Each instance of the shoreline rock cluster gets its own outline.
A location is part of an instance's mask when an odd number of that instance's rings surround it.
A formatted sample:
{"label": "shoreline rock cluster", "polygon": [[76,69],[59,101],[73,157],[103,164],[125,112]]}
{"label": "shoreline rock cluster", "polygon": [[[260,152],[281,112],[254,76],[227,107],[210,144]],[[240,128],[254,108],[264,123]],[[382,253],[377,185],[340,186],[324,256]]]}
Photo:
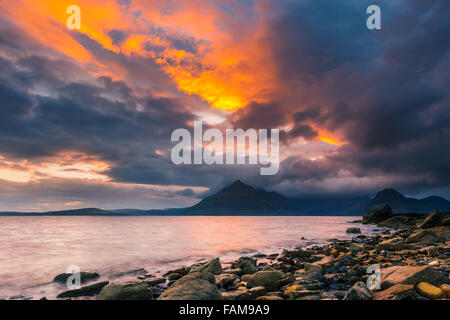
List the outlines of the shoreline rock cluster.
{"label": "shoreline rock cluster", "polygon": [[[300,248],[279,254],[267,255],[260,254],[249,257],[242,257],[235,261],[222,264],[218,258],[200,264],[169,271],[162,277],[156,277],[142,272],[134,280],[109,282],[105,281],[87,285],[79,289],[63,292],[58,297],[67,299],[90,296],[99,300],[295,300],[357,300],[450,299],[450,214],[434,211],[428,215],[406,214],[393,214],[389,205],[381,205],[373,208],[363,219],[363,224],[376,224],[381,227],[392,228],[369,237],[361,234],[354,228],[348,232],[356,235],[350,240],[335,240],[329,244],[304,249]],[[368,283],[374,284],[368,289]]]}

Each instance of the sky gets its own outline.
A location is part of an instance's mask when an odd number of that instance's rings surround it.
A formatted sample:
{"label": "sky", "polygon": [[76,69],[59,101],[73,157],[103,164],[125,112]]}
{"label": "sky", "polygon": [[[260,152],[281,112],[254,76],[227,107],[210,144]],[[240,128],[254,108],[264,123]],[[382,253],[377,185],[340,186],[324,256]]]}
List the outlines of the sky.
{"label": "sky", "polygon": [[[237,179],[258,187],[275,190],[292,197],[370,195],[383,188],[392,187],[410,196],[438,195],[450,198],[450,1],[390,0],[350,0],[345,1],[321,0],[64,0],[1,0],[0,5],[0,211],[41,211],[71,209],[84,207],[149,209],[187,206]],[[171,133],[178,128],[191,128],[196,120],[211,128],[280,129],[280,171],[274,176],[260,176],[259,166],[217,165],[174,165],[171,160]],[[381,7],[381,30],[368,30],[366,8],[373,3]],[[74,4],[81,8],[81,29],[72,31],[66,27],[67,7]]]}

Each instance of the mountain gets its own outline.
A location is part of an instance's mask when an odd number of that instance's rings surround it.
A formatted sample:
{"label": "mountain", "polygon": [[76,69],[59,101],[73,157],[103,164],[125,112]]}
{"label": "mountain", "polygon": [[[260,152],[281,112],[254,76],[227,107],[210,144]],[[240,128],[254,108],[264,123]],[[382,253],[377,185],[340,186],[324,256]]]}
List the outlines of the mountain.
{"label": "mountain", "polygon": [[442,197],[435,196],[431,196],[423,199],[419,199],[411,198],[406,197],[397,191],[393,189],[385,189],[378,192],[374,198],[370,201],[367,208],[371,208],[375,205],[382,204],[389,204],[394,212],[399,213],[426,213],[430,212],[435,209],[439,211],[447,212],[450,211],[450,202]]}
{"label": "mountain", "polygon": [[214,194],[205,198],[195,205],[191,207],[176,209],[154,210],[125,209],[111,210],[105,210],[94,208],[90,208],[60,211],[24,213],[16,212],[0,212],[0,216],[135,216],[145,216],[194,215],[224,215],[228,216],[241,215],[261,216],[268,215],[315,215],[330,216],[334,215],[361,216],[370,210],[376,204],[389,204],[395,213],[428,213],[435,209],[442,212],[450,212],[450,202],[443,198],[435,196],[431,196],[423,199],[408,198],[392,188],[379,191],[373,199],[366,197],[327,197],[305,198],[288,198],[277,192],[257,189],[238,180]]}
{"label": "mountain", "polygon": [[194,206],[185,209],[188,214],[198,214],[219,215],[223,214],[230,215],[274,215],[292,213],[296,211],[291,200],[276,192],[269,192],[262,189],[256,189],[238,180],[232,184],[224,188],[217,193],[204,199]]}

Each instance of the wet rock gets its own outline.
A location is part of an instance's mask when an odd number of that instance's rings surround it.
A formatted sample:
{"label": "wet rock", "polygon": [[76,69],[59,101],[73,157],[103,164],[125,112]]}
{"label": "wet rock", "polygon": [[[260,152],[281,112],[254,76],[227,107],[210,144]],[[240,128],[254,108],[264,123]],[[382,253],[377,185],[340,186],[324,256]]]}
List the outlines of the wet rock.
{"label": "wet rock", "polygon": [[315,297],[312,299],[317,300],[315,299],[320,299],[320,294],[323,292],[320,290],[304,290],[300,291],[293,291],[289,293],[289,299],[292,300],[296,300],[301,299],[307,297]]}
{"label": "wet rock", "polygon": [[390,206],[386,204],[382,204],[384,205],[377,205],[372,208],[363,218],[362,224],[375,224],[387,219],[393,216],[393,214],[392,210]]}
{"label": "wet rock", "polygon": [[215,275],[222,273],[222,267],[219,258],[215,258],[205,263],[199,265],[193,266],[190,272],[207,272],[211,273]]}
{"label": "wet rock", "polygon": [[380,250],[384,250],[395,251],[403,249],[405,247],[405,243],[404,239],[400,237],[396,237],[396,238],[386,240],[379,243],[378,247]]}
{"label": "wet rock", "polygon": [[91,296],[98,295],[103,288],[104,287],[109,284],[109,281],[104,281],[85,286],[84,286],[78,289],[71,290],[65,291],[59,294],[57,297],[58,298],[78,297],[81,296]]}
{"label": "wet rock", "polygon": [[443,291],[447,298],[450,298],[450,285],[446,284],[442,284],[439,288]]}
{"label": "wet rock", "polygon": [[279,285],[279,281],[283,278],[283,273],[278,271],[258,271],[248,280],[247,284],[247,288],[252,288],[261,286],[265,287],[270,290],[275,289],[276,289],[277,285]]}
{"label": "wet rock", "polygon": [[363,282],[358,282],[352,286],[345,296],[343,300],[371,300],[372,298],[372,294],[367,288],[365,283]]}
{"label": "wet rock", "polygon": [[[99,278],[99,274],[95,272],[85,272],[81,271],[83,272],[79,272],[80,278],[81,283],[83,283],[94,280],[98,278]],[[76,274],[72,273],[63,273],[58,275],[53,279],[53,283],[54,282],[62,284],[66,284],[68,279]]]}
{"label": "wet rock", "polygon": [[139,281],[122,281],[111,283],[103,287],[96,299],[99,300],[152,300],[153,294],[149,284],[145,282]]}
{"label": "wet rock", "polygon": [[415,299],[416,297],[416,293],[414,287],[414,285],[402,284],[397,284],[387,289],[377,292],[374,295],[374,300],[406,300]]}
{"label": "wet rock", "polygon": [[427,282],[437,286],[441,284],[445,284],[449,281],[447,277],[444,273],[429,266],[395,266],[393,267],[385,268],[381,269],[381,287],[385,289],[397,284],[408,284],[415,285],[421,282]]}
{"label": "wet rock", "polygon": [[266,291],[266,287],[259,286],[250,289],[240,290],[229,292],[222,293],[222,295],[224,300],[253,300],[257,298],[258,297],[265,295]]}
{"label": "wet rock", "polygon": [[351,228],[347,228],[346,233],[357,234],[361,233],[361,232],[360,228],[352,227]]}
{"label": "wet rock", "polygon": [[438,287],[426,282],[419,282],[416,287],[416,291],[422,296],[431,299],[439,299],[443,297],[445,295],[443,291]]}
{"label": "wet rock", "polygon": [[244,274],[252,274],[257,272],[258,270],[257,266],[256,265],[256,260],[251,258],[246,257],[242,257],[233,264],[233,268],[237,268],[241,269]]}

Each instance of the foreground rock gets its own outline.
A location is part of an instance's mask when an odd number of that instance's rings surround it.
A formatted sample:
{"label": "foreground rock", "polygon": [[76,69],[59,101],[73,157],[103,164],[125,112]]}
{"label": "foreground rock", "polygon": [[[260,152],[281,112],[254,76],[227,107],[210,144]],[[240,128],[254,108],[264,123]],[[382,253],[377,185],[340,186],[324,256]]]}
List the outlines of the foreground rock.
{"label": "foreground rock", "polygon": [[283,277],[283,273],[279,271],[259,271],[250,277],[247,283],[247,288],[252,288],[261,286],[266,288],[269,290],[277,288],[280,284],[280,280],[281,281]]}
{"label": "foreground rock", "polygon": [[114,282],[107,285],[102,289],[96,299],[99,300],[151,300],[153,296],[152,292],[151,287],[148,283],[141,281],[123,281],[119,282]]}
{"label": "foreground rock", "polygon": [[428,266],[395,266],[397,267],[392,267],[381,269],[381,288],[388,288],[394,285],[399,284],[405,284],[416,285],[421,282],[426,282],[437,286],[448,283],[448,277],[442,272],[437,270],[432,267]]}
{"label": "foreground rock", "polygon": [[363,218],[363,223],[366,224],[375,224],[385,220],[393,216],[394,215],[390,206],[386,204],[382,205],[377,205],[372,208]]}
{"label": "foreground rock", "polygon": [[375,293],[373,299],[376,300],[408,300],[415,299],[416,297],[416,292],[414,286],[415,285],[401,284],[397,284],[385,290],[380,291]]}
{"label": "foreground rock", "polygon": [[254,300],[260,296],[264,296],[266,292],[266,288],[262,286],[258,286],[250,289],[243,290],[239,290],[222,293],[222,295],[224,300]]}
{"label": "foreground rock", "polygon": [[82,287],[78,289],[70,290],[63,292],[56,297],[58,298],[78,297],[83,296],[93,296],[98,295],[103,288],[104,287],[109,284],[109,281],[104,281],[102,282],[96,283],[86,286]]}
{"label": "foreground rock", "polygon": [[347,293],[344,298],[344,300],[371,300],[372,296],[372,294],[367,288],[366,284],[362,282],[357,282]]}
{"label": "foreground rock", "polygon": [[425,282],[421,282],[417,285],[416,289],[419,294],[424,297],[431,299],[439,299],[444,297],[445,293],[438,287],[432,285],[432,284]]}
{"label": "foreground rock", "polygon": [[213,273],[220,273],[222,270],[219,259],[217,258],[192,269],[189,273],[178,280],[159,296],[157,300],[221,300],[222,296],[217,287],[215,277]]}

